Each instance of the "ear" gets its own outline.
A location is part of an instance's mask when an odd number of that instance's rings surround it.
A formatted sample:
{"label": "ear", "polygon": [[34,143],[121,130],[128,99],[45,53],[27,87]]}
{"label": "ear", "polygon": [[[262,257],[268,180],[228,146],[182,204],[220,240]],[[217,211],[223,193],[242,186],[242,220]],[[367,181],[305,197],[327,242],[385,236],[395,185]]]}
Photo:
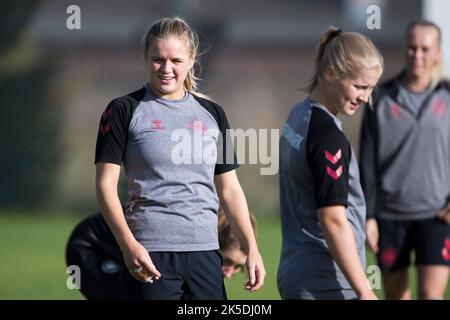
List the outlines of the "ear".
{"label": "ear", "polygon": [[193,68],[194,64],[195,64],[195,60],[196,58],[194,54],[193,54],[191,58],[190,59],[190,64],[189,69]]}
{"label": "ear", "polygon": [[438,61],[436,61],[437,63],[442,62],[442,50],[440,47],[439,50],[438,49],[436,60]]}
{"label": "ear", "polygon": [[327,67],[324,72],[324,79],[325,81],[330,82],[335,78],[335,73],[334,69],[330,68],[332,67]]}

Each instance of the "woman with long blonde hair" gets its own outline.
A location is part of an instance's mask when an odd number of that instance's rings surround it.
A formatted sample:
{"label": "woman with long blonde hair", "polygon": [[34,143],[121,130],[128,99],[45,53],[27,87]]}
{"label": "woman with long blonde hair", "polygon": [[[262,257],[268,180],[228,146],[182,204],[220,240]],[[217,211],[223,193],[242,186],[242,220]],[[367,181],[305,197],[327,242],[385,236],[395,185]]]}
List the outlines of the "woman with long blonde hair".
{"label": "woman with long blonde hair", "polygon": [[[142,89],[113,100],[102,114],[97,141],[95,161],[97,167],[96,184],[98,201],[102,212],[122,251],[125,263],[129,271],[122,281],[124,298],[145,299],[226,299],[217,232],[217,215],[220,202],[234,231],[239,238],[247,257],[248,280],[245,284],[246,290],[255,291],[263,285],[265,271],[250,221],[246,200],[235,171],[238,166],[235,159],[221,161],[218,155],[227,155],[227,143],[219,143],[226,140],[229,124],[224,111],[218,104],[201,97],[198,92],[193,67],[197,56],[198,38],[185,21],[179,18],[164,18],[152,25],[145,38],[143,50],[148,69],[149,81]],[[123,211],[116,191],[122,163],[124,167],[128,188],[128,199]]]}
{"label": "woman with long blonde hair", "polygon": [[278,274],[278,288],[283,299],[377,299],[369,286],[365,272],[365,203],[359,180],[358,166],[351,145],[342,131],[338,114],[351,116],[370,101],[371,94],[383,71],[383,58],[371,41],[362,34],[342,31],[331,27],[321,37],[316,51],[315,74],[307,88],[309,96],[292,109],[284,126],[280,140],[280,190],[282,233],[282,250]]}
{"label": "woman with long blonde hair", "polygon": [[450,268],[450,114],[450,85],[442,75],[441,29],[431,21],[419,20],[411,23],[406,30],[406,45],[404,49],[406,65],[401,73],[390,79],[380,87],[374,112],[366,112],[363,122],[361,141],[361,152],[362,183],[368,204],[367,241],[369,248],[376,254],[383,278],[385,295],[389,299],[409,299],[411,296],[408,279],[408,270],[411,252],[415,251],[415,263],[417,270],[418,299],[442,299],[448,283]]}

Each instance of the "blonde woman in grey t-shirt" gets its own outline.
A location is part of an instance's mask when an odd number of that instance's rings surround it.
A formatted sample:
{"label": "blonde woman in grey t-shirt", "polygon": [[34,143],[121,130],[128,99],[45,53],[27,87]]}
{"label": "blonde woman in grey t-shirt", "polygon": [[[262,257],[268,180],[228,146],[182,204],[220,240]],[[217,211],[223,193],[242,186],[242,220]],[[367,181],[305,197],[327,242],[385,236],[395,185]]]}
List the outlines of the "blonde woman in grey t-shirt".
{"label": "blonde woman in grey t-shirt", "polygon": [[[145,38],[143,54],[149,71],[149,81],[142,89],[113,100],[101,116],[97,142],[95,162],[97,166],[96,184],[98,201],[102,212],[122,251],[129,273],[123,282],[124,298],[153,299],[226,299],[217,234],[217,214],[220,202],[247,255],[246,265],[249,276],[244,288],[253,292],[263,285],[265,270],[251,225],[246,200],[234,170],[238,167],[235,159],[221,161],[220,157],[227,154],[226,130],[230,128],[225,114],[220,106],[196,92],[196,79],[193,68],[197,55],[198,39],[186,22],[179,18],[166,18],[158,21],[151,27]],[[116,190],[122,163],[124,167],[128,188],[128,199],[123,211]]]}

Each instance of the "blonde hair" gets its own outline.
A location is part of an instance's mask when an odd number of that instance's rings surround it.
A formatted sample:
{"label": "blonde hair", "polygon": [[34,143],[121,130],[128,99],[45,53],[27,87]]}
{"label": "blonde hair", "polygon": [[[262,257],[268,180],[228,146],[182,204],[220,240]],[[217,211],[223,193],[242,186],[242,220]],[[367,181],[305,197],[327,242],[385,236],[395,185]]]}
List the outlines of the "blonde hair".
{"label": "blonde hair", "polygon": [[[197,58],[198,56],[199,40],[197,35],[189,26],[185,20],[179,17],[172,18],[164,18],[155,22],[149,30],[143,40],[142,51],[143,58],[148,62],[148,51],[154,39],[158,38],[161,39],[167,39],[170,35],[175,35],[180,37],[186,35],[189,43],[189,48],[191,56],[194,57],[194,64],[198,64]],[[198,96],[207,98],[207,96],[197,91],[199,78],[195,76],[195,71],[193,66],[188,72],[183,84],[184,89]]]}
{"label": "blonde hair", "polygon": [[[230,225],[222,208],[220,207],[218,217],[218,231],[219,245],[221,250],[233,249],[237,249],[243,251],[242,247],[237,237],[232,230]],[[253,230],[256,234],[256,218],[253,213],[250,213],[250,219]]]}
{"label": "blonde hair", "polygon": [[310,94],[318,85],[326,69],[331,68],[335,73],[338,78],[347,77],[354,77],[362,70],[367,69],[380,68],[383,72],[384,64],[383,58],[381,54],[369,38],[359,33],[351,32],[345,32],[335,27],[329,27],[325,33],[321,37],[315,51],[315,73],[304,89]]}
{"label": "blonde hair", "polygon": [[[442,32],[440,27],[436,24],[430,21],[422,19],[418,19],[411,22],[407,27],[406,31],[405,38],[408,39],[411,32],[416,26],[423,27],[429,27],[434,28],[437,32],[438,40],[437,38],[439,48],[441,51],[442,36]],[[444,79],[444,75],[443,64],[442,59],[440,59],[433,68],[431,75],[431,82],[430,87],[432,88],[436,87],[439,82]]]}

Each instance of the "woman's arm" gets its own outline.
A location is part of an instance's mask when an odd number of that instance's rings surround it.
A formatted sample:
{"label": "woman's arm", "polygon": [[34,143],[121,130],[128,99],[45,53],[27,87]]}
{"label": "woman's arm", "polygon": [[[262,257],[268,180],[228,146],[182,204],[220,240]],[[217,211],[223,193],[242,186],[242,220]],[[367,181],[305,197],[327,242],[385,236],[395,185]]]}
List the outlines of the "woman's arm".
{"label": "woman's arm", "polygon": [[379,233],[378,226],[377,222],[375,218],[370,218],[366,220],[366,243],[371,251],[376,254],[379,250],[378,244],[379,238]]}
{"label": "woman's arm", "polygon": [[360,139],[360,160],[359,158],[360,169],[361,185],[364,192],[367,208],[366,233],[366,244],[372,252],[377,253],[378,251],[378,245],[379,235],[377,223],[375,218],[377,215],[375,208],[376,187],[377,183],[375,148],[376,148],[376,116],[375,111],[368,108],[365,108],[363,116]]}
{"label": "woman's arm", "polygon": [[[450,200],[449,202],[445,208],[439,211],[438,218],[439,218],[443,221],[448,224],[450,224]],[[450,199],[450,196],[447,198]]]}
{"label": "woman's arm", "polygon": [[258,249],[254,232],[251,223],[247,204],[244,193],[239,183],[235,170],[234,170],[215,176],[215,183],[220,201],[231,227],[233,231],[237,236],[247,256],[246,264],[248,272],[249,279],[245,285],[245,289],[252,291],[259,289],[263,285],[266,272],[264,266],[261,256]]}
{"label": "woman's arm", "polygon": [[329,206],[318,209],[318,217],[330,251],[335,260],[360,299],[378,299],[370,288],[369,283],[359,257],[352,229],[346,217],[344,206]]}
{"label": "woman's arm", "polygon": [[[122,251],[126,265],[132,276],[138,280],[144,282],[152,282],[152,278],[159,279],[160,274],[152,262],[148,252],[141,244],[137,242],[128,226],[124,216],[123,210],[118,195],[118,184],[120,173],[120,166],[112,163],[97,163],[96,168],[96,190],[98,202],[102,213],[105,219],[116,239]],[[144,269],[138,272],[136,270],[141,267]]]}

